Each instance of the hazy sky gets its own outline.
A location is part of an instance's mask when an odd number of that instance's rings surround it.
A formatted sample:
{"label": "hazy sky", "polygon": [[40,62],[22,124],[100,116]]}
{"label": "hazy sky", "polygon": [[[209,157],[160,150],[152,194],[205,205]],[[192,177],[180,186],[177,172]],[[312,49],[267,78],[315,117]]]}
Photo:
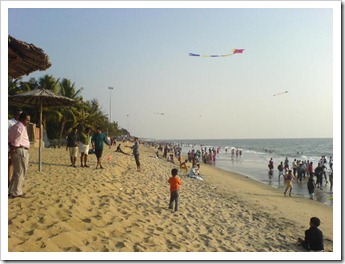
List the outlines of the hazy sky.
{"label": "hazy sky", "polygon": [[[302,8],[297,1],[289,4],[291,8],[224,8],[212,8],[199,8],[197,3],[190,8],[109,8],[108,4],[98,4],[96,8],[82,9],[88,2],[74,6],[79,8],[8,8],[8,33],[17,39],[32,43],[41,48],[48,54],[52,65],[48,70],[31,74],[23,80],[48,74],[58,78],[68,78],[75,82],[77,88],[84,87],[82,94],[85,100],[97,99],[105,113],[110,114],[110,87],[114,87],[111,96],[112,119],[135,135],[141,137],[161,139],[261,138],[332,137],[333,129],[333,120],[334,98],[341,99],[333,94],[341,86],[335,86],[333,75],[334,69],[334,54],[340,57],[340,50],[334,50],[333,21],[334,11],[330,3],[319,9],[311,3],[307,8]],[[202,54],[230,54],[233,48],[245,49],[245,53],[223,58],[208,58],[187,56],[190,52]],[[272,96],[287,89],[288,93],[278,96]]]}

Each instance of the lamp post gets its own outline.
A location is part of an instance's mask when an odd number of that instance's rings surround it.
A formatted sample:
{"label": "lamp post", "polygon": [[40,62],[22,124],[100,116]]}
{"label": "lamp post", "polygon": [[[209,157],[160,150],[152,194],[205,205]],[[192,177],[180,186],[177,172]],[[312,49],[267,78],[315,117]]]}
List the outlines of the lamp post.
{"label": "lamp post", "polygon": [[129,134],[129,114],[125,115],[127,116],[127,131]]}
{"label": "lamp post", "polygon": [[111,118],[111,98],[112,100],[111,95],[111,91],[115,88],[111,87],[108,87],[108,88],[110,91],[110,111],[109,115],[110,119],[109,117],[109,123],[113,122],[112,121]]}

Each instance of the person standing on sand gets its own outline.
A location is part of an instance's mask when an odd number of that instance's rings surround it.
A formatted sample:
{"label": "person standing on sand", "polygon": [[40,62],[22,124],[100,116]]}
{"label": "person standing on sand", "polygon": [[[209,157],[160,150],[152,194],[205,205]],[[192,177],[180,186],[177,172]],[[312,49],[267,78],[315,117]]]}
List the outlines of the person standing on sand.
{"label": "person standing on sand", "polygon": [[316,217],[312,217],[310,220],[310,227],[309,229],[305,231],[305,239],[298,238],[298,244],[304,246],[302,247],[309,251],[320,252],[324,250],[323,239],[323,235],[322,231],[317,227],[319,227],[321,223],[320,219]]}
{"label": "person standing on sand", "polygon": [[79,151],[81,155],[80,157],[81,167],[85,167],[87,168],[91,166],[87,165],[87,161],[89,149],[89,144],[91,143],[91,139],[90,135],[91,129],[86,127],[84,131],[80,133],[79,138],[80,138],[79,147]]}
{"label": "person standing on sand", "polygon": [[296,179],[294,175],[292,174],[292,170],[289,170],[287,174],[284,176],[286,185],[286,190],[285,188],[284,196],[286,196],[286,193],[289,189],[289,195],[291,198],[291,192],[293,188],[292,183],[292,179]]}
{"label": "person standing on sand", "polygon": [[[10,151],[10,147],[8,150],[8,187],[9,187],[11,180],[13,172],[13,166]],[[12,119],[8,120],[8,129],[14,125],[19,121],[19,117],[22,112],[21,110],[17,110],[15,113],[14,117]]]}
{"label": "person standing on sand", "polygon": [[30,143],[27,131],[27,127],[30,122],[30,116],[28,113],[22,112],[19,117],[19,121],[9,129],[8,134],[8,141],[10,149],[10,153],[13,165],[13,173],[10,184],[9,189],[9,198],[23,197],[24,194],[23,191],[24,184],[29,162],[29,153]]}
{"label": "person standing on sand", "polygon": [[173,176],[169,178],[168,182],[170,186],[170,194],[169,209],[173,209],[173,206],[175,202],[175,212],[178,211],[179,201],[178,203],[179,195],[179,190],[182,183],[181,179],[177,176],[178,172],[179,171],[175,168],[171,170],[171,175]]}
{"label": "person standing on sand", "polygon": [[292,165],[293,171],[293,175],[296,176],[297,168],[298,166],[297,161],[295,158]]}
{"label": "person standing on sand", "polygon": [[278,177],[278,181],[280,181],[280,176],[282,175],[283,178],[284,176],[284,171],[283,162],[281,162],[279,166],[278,164],[278,168],[277,166],[279,174]]}
{"label": "person standing on sand", "polygon": [[289,161],[287,156],[284,162],[284,169],[287,171],[289,168]]}
{"label": "person standing on sand", "polygon": [[313,176],[309,176],[308,183],[307,181],[307,186],[310,197],[310,199],[314,200],[312,199],[314,199],[315,183]]}
{"label": "person standing on sand", "polygon": [[271,158],[268,165],[269,171],[269,179],[271,179],[273,175],[273,171],[274,167],[273,159]]}
{"label": "person standing on sand", "polygon": [[137,137],[135,137],[134,140],[134,145],[130,147],[128,145],[127,147],[132,149],[133,151],[133,153],[135,160],[137,168],[137,171],[140,172],[140,168],[139,153],[139,141]]}
{"label": "person standing on sand", "polygon": [[99,165],[100,169],[104,169],[103,168],[101,161],[103,150],[104,145],[103,142],[106,143],[111,149],[110,141],[109,144],[104,133],[102,133],[102,131],[100,127],[97,127],[97,129],[96,133],[94,133],[91,139],[92,147],[94,149],[97,160],[97,163],[96,168],[97,170]]}
{"label": "person standing on sand", "polygon": [[71,164],[70,166],[76,167],[77,154],[78,150],[78,137],[77,133],[78,129],[75,127],[69,134],[67,137],[67,140],[66,151],[69,150],[69,153]]}

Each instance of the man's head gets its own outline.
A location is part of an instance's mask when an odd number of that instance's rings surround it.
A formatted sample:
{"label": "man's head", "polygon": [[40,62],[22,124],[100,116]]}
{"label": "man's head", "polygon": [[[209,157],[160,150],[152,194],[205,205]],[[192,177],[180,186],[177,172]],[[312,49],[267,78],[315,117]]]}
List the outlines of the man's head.
{"label": "man's head", "polygon": [[22,122],[26,127],[30,122],[30,117],[29,113],[23,112],[19,115],[19,121]]}
{"label": "man's head", "polygon": [[96,129],[98,134],[100,134],[102,131],[101,127],[97,127],[97,129]]}
{"label": "man's head", "polygon": [[21,110],[17,110],[14,115],[14,119],[18,121],[19,119],[19,117],[22,112]]}

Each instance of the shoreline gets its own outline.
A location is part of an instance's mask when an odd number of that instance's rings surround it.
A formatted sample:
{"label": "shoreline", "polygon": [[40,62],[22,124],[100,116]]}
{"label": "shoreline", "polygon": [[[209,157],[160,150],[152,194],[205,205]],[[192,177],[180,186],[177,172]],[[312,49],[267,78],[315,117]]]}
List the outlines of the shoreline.
{"label": "shoreline", "polygon": [[[201,165],[201,171],[204,181],[195,180],[181,175],[182,183],[180,194],[180,212],[174,213],[167,209],[169,194],[169,186],[167,182],[171,169],[178,166],[164,160],[155,158],[155,149],[140,144],[140,158],[142,165],[142,172],[136,172],[134,157],[114,152],[115,148],[104,148],[103,162],[106,169],[95,171],[95,156],[89,155],[89,164],[91,168],[69,167],[68,152],[63,149],[43,149],[43,173],[37,173],[37,148],[30,149],[30,165],[25,187],[26,198],[8,199],[8,252],[43,252],[229,252],[299,252],[302,250],[296,245],[297,237],[303,237],[311,216],[318,216],[321,220],[320,228],[324,234],[325,251],[333,252],[333,208],[329,206],[299,197],[284,197],[281,192],[245,176],[207,165]],[[123,151],[130,152],[124,146]]]}

